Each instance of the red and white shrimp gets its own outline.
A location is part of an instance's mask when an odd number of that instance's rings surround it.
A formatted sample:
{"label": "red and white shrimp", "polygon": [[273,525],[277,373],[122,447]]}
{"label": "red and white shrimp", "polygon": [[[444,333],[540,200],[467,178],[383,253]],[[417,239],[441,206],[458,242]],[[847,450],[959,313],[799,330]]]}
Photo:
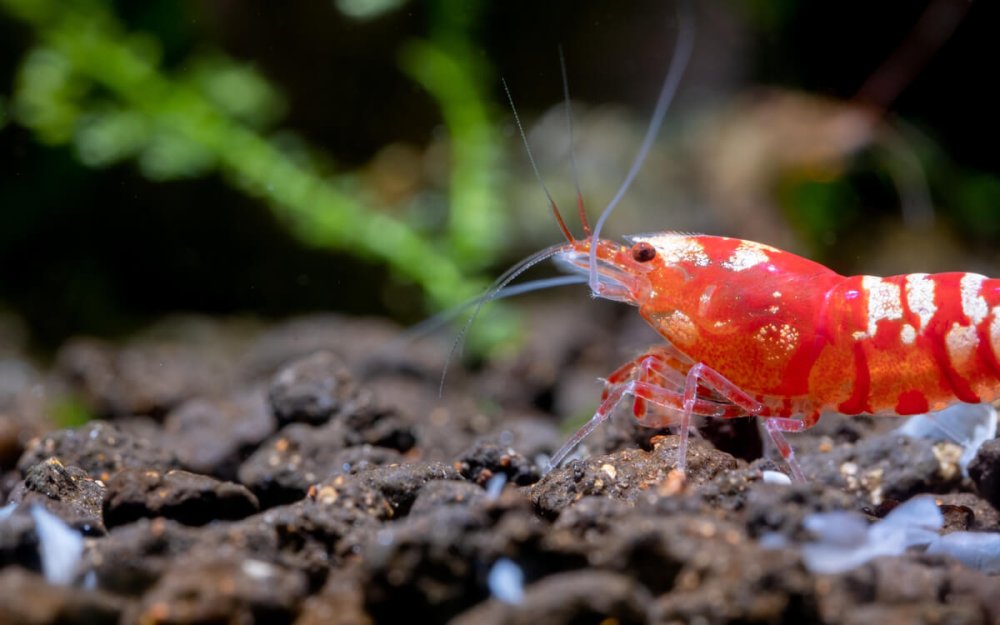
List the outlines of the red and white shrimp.
{"label": "red and white shrimp", "polygon": [[1000,281],[971,273],[915,274],[887,277],[843,276],[820,264],[761,243],[724,237],[663,232],[626,237],[627,245],[600,238],[600,229],[641,165],[657,131],[691,52],[693,33],[689,5],[682,4],[681,26],[676,51],[645,141],[621,189],[599,218],[591,234],[581,202],[580,215],[585,237],[574,238],[550,197],[553,212],[568,242],[543,250],[504,275],[498,290],[528,267],[550,256],[570,271],[587,276],[593,296],[629,303],[665,340],[619,368],[607,378],[603,399],[593,418],[553,456],[551,466],[557,466],[575,446],[611,415],[620,403],[632,397],[634,415],[644,426],[678,426],[681,439],[677,469],[684,472],[689,429],[693,414],[726,419],[750,414],[759,417],[798,481],[805,479],[782,433],[803,431],[816,423],[822,411],[833,410],[846,414],[907,415],[942,409],[955,401],[974,403],[996,399],[1000,385]]}
{"label": "red and white shrimp", "polygon": [[[907,415],[939,410],[956,401],[975,403],[996,399],[1000,385],[1000,281],[972,273],[914,274],[887,277],[843,276],[820,264],[764,244],[724,237],[667,233],[627,236],[628,245],[590,238],[568,242],[554,257],[565,266],[589,274],[591,250],[596,251],[597,296],[631,304],[665,340],[608,376],[604,400],[593,419],[553,458],[554,466],[628,395],[635,399],[635,414],[645,426],[679,426],[682,439],[677,467],[683,471],[686,438],[692,415],[727,418],[746,414],[759,416],[798,480],[804,479],[781,432],[799,432],[813,425],[825,409],[848,414]],[[662,407],[665,411],[647,411],[646,403]]]}

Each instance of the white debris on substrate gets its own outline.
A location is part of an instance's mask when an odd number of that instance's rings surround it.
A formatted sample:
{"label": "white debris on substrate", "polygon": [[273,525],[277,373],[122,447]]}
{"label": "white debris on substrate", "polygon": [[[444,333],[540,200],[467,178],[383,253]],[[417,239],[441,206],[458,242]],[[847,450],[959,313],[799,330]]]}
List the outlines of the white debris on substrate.
{"label": "white debris on substrate", "polygon": [[84,539],[80,533],[41,505],[33,505],[30,510],[38,540],[43,574],[48,582],[55,585],[69,585],[74,581],[84,549]]}
{"label": "white debris on substrate", "polygon": [[978,570],[988,574],[1000,574],[1000,533],[967,532],[963,531],[948,534],[939,538],[928,546],[927,553],[948,555],[958,560],[970,568]]}
{"label": "white debris on substrate", "polygon": [[762,480],[764,483],[775,484],[790,485],[792,482],[790,477],[784,473],[778,471],[768,470],[764,470],[762,473]]}
{"label": "white debris on substrate", "polygon": [[487,482],[485,488],[487,496],[490,500],[495,500],[499,498],[508,479],[506,474],[502,473],[496,473]]}
{"label": "white debris on substrate", "polygon": [[[35,504],[30,507],[29,512],[33,521],[38,544],[39,556],[43,575],[48,582],[54,585],[70,585],[77,579],[78,569],[84,550],[84,539],[80,532],[70,526],[43,506]],[[18,510],[18,504],[10,503],[0,508],[0,523],[6,522]]]}
{"label": "white debris on substrate", "polygon": [[973,404],[957,403],[941,411],[916,415],[908,419],[897,431],[905,436],[940,442],[951,442],[963,448],[959,463],[964,476],[968,477],[968,466],[976,456],[983,443],[996,437],[998,424],[996,407],[988,403]]}
{"label": "white debris on substrate", "polygon": [[[863,516],[857,513],[844,511],[812,514],[806,517],[804,524],[819,540],[802,545],[801,551],[804,565],[813,573],[824,574],[842,573],[860,566],[877,557],[901,555],[911,549],[952,557],[970,568],[989,574],[1000,573],[1000,533],[959,531],[942,536],[938,535],[944,524],[943,516],[932,496],[918,496],[896,507],[884,518],[869,525]],[[769,548],[787,547],[789,542],[778,535],[762,536],[762,544]]]}
{"label": "white debris on substrate", "polygon": [[502,602],[510,604],[518,604],[522,602],[524,595],[524,573],[520,566],[508,558],[500,558],[493,564],[488,575],[487,584],[492,595]]}

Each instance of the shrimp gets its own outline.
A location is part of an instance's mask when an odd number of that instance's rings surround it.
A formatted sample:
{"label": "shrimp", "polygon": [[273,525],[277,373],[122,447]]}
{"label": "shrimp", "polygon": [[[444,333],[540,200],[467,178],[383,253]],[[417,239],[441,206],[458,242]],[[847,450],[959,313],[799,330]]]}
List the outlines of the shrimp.
{"label": "shrimp", "polygon": [[[971,403],[995,400],[1000,385],[1000,281],[972,273],[912,274],[887,277],[841,275],[820,264],[764,244],[732,238],[664,232],[626,237],[627,245],[592,237],[568,242],[553,257],[571,271],[589,274],[591,253],[596,254],[598,282],[593,295],[637,306],[639,313],[665,340],[609,375],[602,402],[594,416],[551,460],[555,467],[575,445],[602,423],[628,395],[634,398],[634,414],[644,426],[678,426],[681,438],[677,468],[684,471],[688,429],[693,415],[727,418],[745,415],[758,416],[797,480],[805,479],[782,432],[800,432],[814,425],[823,411],[835,410],[844,414],[907,415],[940,410],[956,400]],[[648,411],[647,403],[661,409]]]}
{"label": "shrimp", "polygon": [[552,456],[550,467],[557,467],[575,447],[631,397],[634,417],[645,427],[678,427],[680,438],[676,468],[683,476],[690,426],[695,415],[726,419],[747,415],[759,417],[797,482],[806,480],[783,433],[804,431],[815,424],[824,411],[835,410],[845,414],[908,415],[939,410],[956,401],[975,403],[996,399],[1000,388],[1000,281],[972,273],[912,274],[887,277],[841,275],[816,262],[761,243],[725,237],[664,232],[626,236],[624,244],[600,238],[602,226],[636,174],[659,129],[693,47],[693,27],[689,3],[681,3],[680,29],[675,52],[644,142],[619,191],[591,230],[581,200],[578,205],[584,236],[575,239],[547,190],[548,201],[566,241],[537,253],[505,274],[496,286],[495,293],[529,267],[549,257],[567,271],[586,277],[593,296],[630,304],[664,340],[615,370],[606,380],[602,400],[593,417]]}

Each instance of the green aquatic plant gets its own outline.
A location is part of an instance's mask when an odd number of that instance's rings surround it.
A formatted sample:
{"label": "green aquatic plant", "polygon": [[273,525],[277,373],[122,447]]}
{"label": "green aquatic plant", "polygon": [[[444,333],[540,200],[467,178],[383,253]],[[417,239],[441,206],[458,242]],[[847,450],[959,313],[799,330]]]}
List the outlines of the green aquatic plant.
{"label": "green aquatic plant", "polygon": [[454,31],[469,24],[460,20],[434,22],[446,25],[426,41],[411,41],[400,50],[401,65],[439,102],[453,155],[448,219],[443,232],[429,232],[386,210],[360,192],[357,173],[331,173],[330,159],[292,132],[275,130],[286,106],[281,94],[252,68],[217,53],[201,53],[170,70],[164,68],[162,45],[154,36],[128,31],[104,1],[0,0],[0,9],[30,26],[36,43],[20,60],[12,96],[0,107],[0,114],[30,129],[41,143],[72,146],[81,162],[96,169],[131,159],[148,180],[162,181],[219,174],[233,187],[264,202],[301,241],[387,264],[397,276],[421,286],[432,309],[450,307],[481,291],[485,280],[475,274],[496,260],[505,227],[497,198],[502,169],[500,147],[483,88],[473,77],[483,69],[469,52],[467,34]]}

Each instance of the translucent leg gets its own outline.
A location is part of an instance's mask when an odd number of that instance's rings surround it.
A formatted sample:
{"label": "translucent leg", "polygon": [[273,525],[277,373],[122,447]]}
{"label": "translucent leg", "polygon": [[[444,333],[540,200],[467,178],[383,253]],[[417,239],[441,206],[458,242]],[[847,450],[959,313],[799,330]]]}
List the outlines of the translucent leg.
{"label": "translucent leg", "polygon": [[[573,449],[599,426],[611,417],[619,403],[629,396],[649,401],[662,407],[675,414],[682,413],[684,404],[682,395],[676,391],[640,380],[631,380],[617,384],[607,384],[604,399],[592,418],[573,435],[553,456],[550,462],[549,470],[558,466]],[[725,403],[694,398],[691,403],[691,413],[706,416],[728,418],[742,414],[739,408]],[[660,424],[644,418],[643,424],[653,427],[676,425],[676,421],[669,419]]]}
{"label": "translucent leg", "polygon": [[686,458],[689,436],[688,431],[697,400],[697,392],[699,384],[703,385],[720,394],[724,399],[745,411],[749,415],[762,415],[767,408],[719,373],[702,363],[697,363],[688,371],[683,396],[683,409],[680,425],[680,443],[678,449],[678,457],[677,469],[683,472],[686,468]]}
{"label": "translucent leg", "polygon": [[592,418],[578,430],[574,434],[550,459],[548,472],[557,467],[573,449],[596,429],[600,425],[612,415],[619,402],[624,398],[625,386],[623,383],[613,390],[605,390],[605,397]]}
{"label": "translucent leg", "polygon": [[[569,439],[553,456],[549,468],[557,467],[573,449],[602,423],[611,417],[619,403],[628,395],[634,398],[633,412],[641,424],[652,427],[678,426],[680,438],[676,468],[683,473],[686,469],[686,458],[693,415],[707,416],[717,418],[732,418],[745,415],[765,417],[765,426],[770,437],[789,466],[795,481],[806,481],[794,456],[794,452],[781,432],[800,432],[815,424],[819,413],[809,415],[803,420],[769,416],[766,406],[752,397],[721,374],[702,363],[696,363],[688,369],[683,382],[683,392],[676,391],[681,373],[677,370],[686,366],[678,357],[666,350],[652,350],[625,364],[609,376],[600,406],[594,416]],[[713,391],[720,399],[707,399],[698,395],[700,386]],[[645,401],[659,406],[660,414],[646,414]]]}
{"label": "translucent leg", "polygon": [[[623,365],[606,377],[608,387],[635,379],[651,381],[658,377],[673,382],[669,385],[679,388],[683,385],[684,374],[680,371],[687,368],[671,350],[666,348],[653,348]],[[607,398],[610,391],[607,386],[602,396],[602,401]]]}
{"label": "translucent leg", "polygon": [[795,457],[794,450],[784,437],[782,432],[800,432],[813,426],[818,421],[819,413],[814,411],[803,419],[780,418],[774,417],[765,419],[765,428],[781,455],[788,465],[794,482],[805,483],[806,479]]}

